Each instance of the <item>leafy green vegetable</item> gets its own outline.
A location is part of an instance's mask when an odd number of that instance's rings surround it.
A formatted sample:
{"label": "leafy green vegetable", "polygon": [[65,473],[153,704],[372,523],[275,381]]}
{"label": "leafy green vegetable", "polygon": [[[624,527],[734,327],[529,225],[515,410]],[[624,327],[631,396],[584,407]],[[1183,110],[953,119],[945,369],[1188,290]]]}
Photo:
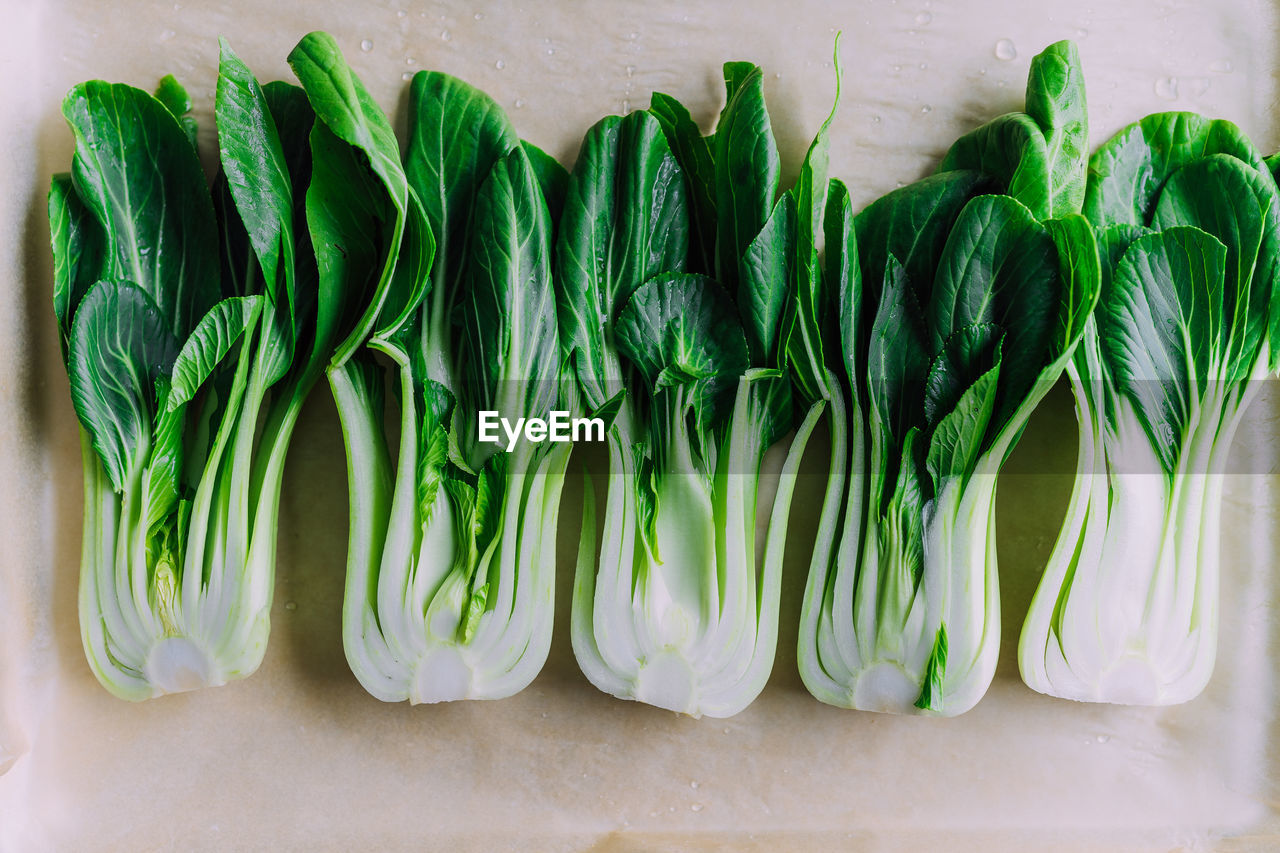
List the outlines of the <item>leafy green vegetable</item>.
{"label": "leafy green vegetable", "polygon": [[[570,180],[557,251],[561,336],[585,409],[609,414],[609,474],[602,543],[597,552],[594,497],[589,497],[575,583],[571,633],[576,657],[589,680],[605,692],[693,715],[729,716],[745,708],[761,691],[774,661],[782,552],[798,463],[825,404],[818,401],[796,418],[783,334],[800,323],[786,313],[787,298],[803,279],[796,265],[818,258],[802,222],[812,207],[807,189],[793,189],[777,200],[778,162],[758,68],[743,62],[725,65],[727,102],[714,135],[703,139],[687,111],[670,97],[655,95],[652,112],[605,118],[587,134]],[[755,535],[763,454],[798,421],[802,421],[783,467],[763,554],[757,554]],[[826,161],[806,160],[805,178]],[[825,126],[814,149],[825,151]]]}
{"label": "leafy green vegetable", "polygon": [[198,161],[189,98],[176,80],[167,76],[154,97],[129,86],[92,81],[73,87],[62,107],[77,142],[72,174],[55,176],[48,199],[56,279],[54,299],[75,408],[82,426],[85,512],[79,617],[86,653],[96,676],[111,693],[132,700],[225,682],[254,672],[266,647],[275,558],[277,509],[285,455],[298,413],[324,362],[312,353],[328,348],[315,329],[315,271],[292,193],[309,180],[310,163],[297,142],[310,131],[310,111],[293,108],[289,88],[276,83],[270,98],[224,41],[215,109],[223,168],[215,186],[216,208]]}
{"label": "leafy green vegetable", "polygon": [[1204,688],[1213,669],[1218,617],[1219,525],[1223,468],[1239,421],[1263,379],[1277,368],[1276,345],[1280,194],[1269,169],[1250,142],[1232,124],[1185,113],[1151,115],[1114,136],[1091,160],[1085,210],[1099,228],[1104,282],[1100,305],[1068,370],[1080,423],[1077,477],[1067,517],[1030,608],[1020,639],[1019,662],[1024,680],[1037,691],[1075,700],[1164,705],[1190,700]]}
{"label": "leafy green vegetable", "polygon": [[845,187],[833,180],[825,205],[827,291],[836,293],[841,377],[824,385],[833,412],[831,469],[802,611],[798,655],[801,674],[809,690],[825,703],[867,710],[955,715],[971,708],[985,692],[994,672],[999,630],[994,517],[995,478],[1035,407],[1070,358],[1099,294],[1099,264],[1092,229],[1071,207],[1079,205],[1078,175],[1083,174],[1084,94],[1075,48],[1064,42],[1033,60],[1025,114],[1006,115],[958,140],[936,175],[888,194],[854,217]]}
{"label": "leafy green vegetable", "polygon": [[[519,140],[499,106],[481,92],[441,72],[419,72],[411,85],[408,144],[403,167],[389,123],[327,35],[313,32],[289,57],[320,119],[312,139],[316,168],[307,203],[321,269],[321,292],[331,299],[333,324],[343,339],[328,369],[347,448],[351,527],[343,623],[344,648],[353,671],[367,691],[385,701],[431,702],[508,696],[527,686],[545,662],[551,635],[556,526],[569,446],[520,442],[509,454],[481,440],[475,425],[480,410],[498,411],[503,417],[544,418],[558,405],[560,349],[550,267],[552,226],[545,193],[563,193],[564,170],[540,150]],[[399,435],[394,457],[384,424],[392,416],[391,401],[398,407]]]}

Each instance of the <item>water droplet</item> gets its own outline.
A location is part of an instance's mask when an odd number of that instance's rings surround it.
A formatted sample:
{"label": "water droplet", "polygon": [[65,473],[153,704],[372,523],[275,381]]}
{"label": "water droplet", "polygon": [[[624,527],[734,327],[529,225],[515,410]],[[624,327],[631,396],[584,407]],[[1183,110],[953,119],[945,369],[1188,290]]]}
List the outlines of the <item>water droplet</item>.
{"label": "water droplet", "polygon": [[691,789],[697,790],[700,786],[698,781],[692,779],[689,784]]}
{"label": "water droplet", "polygon": [[416,63],[416,59],[412,57],[406,57],[405,62],[406,65],[412,65]]}
{"label": "water droplet", "polygon": [[514,107],[517,109],[523,108],[526,102],[522,99],[517,98],[514,103]]}
{"label": "water droplet", "polygon": [[1178,77],[1170,76],[1158,78],[1155,82],[1153,87],[1156,95],[1163,99],[1171,101],[1178,99]]}
{"label": "water droplet", "polygon": [[728,726],[723,728],[723,733],[727,735],[730,734],[731,730]]}
{"label": "water droplet", "polygon": [[1099,734],[1096,739],[1099,744],[1103,744],[1108,743],[1110,739],[1111,739],[1109,735]]}
{"label": "water droplet", "polygon": [[1233,69],[1233,63],[1228,59],[1221,59],[1210,62],[1209,70],[1216,73],[1231,73]]}
{"label": "water droplet", "polygon": [[634,76],[635,66],[631,65],[627,65],[625,69],[626,75],[629,78]]}
{"label": "water droplet", "polygon": [[476,12],[473,16],[475,20],[479,21],[484,19],[484,13],[480,12]]}
{"label": "water droplet", "polygon": [[360,49],[364,52],[370,52],[373,48],[374,44],[372,40],[368,39],[363,39],[360,43]]}
{"label": "water droplet", "polygon": [[287,611],[294,611],[297,609],[297,605],[295,601],[290,600],[286,602],[284,606]]}
{"label": "water droplet", "polygon": [[902,69],[901,65],[896,64],[892,66],[892,70],[895,72],[900,72]]}
{"label": "water droplet", "polygon": [[624,99],[622,102],[622,111],[624,114],[631,112],[631,105],[629,99]]}
{"label": "water droplet", "polygon": [[555,51],[554,48],[547,48],[545,53],[549,56],[554,55]]}
{"label": "water droplet", "polygon": [[872,115],[872,123],[878,124],[882,122],[881,116],[877,115]]}
{"label": "water droplet", "polygon": [[1017,57],[1017,52],[1016,47],[1010,38],[1002,38],[996,42],[994,49],[994,54],[997,59],[1004,61],[1011,61]]}
{"label": "water droplet", "polygon": [[628,40],[632,40],[632,41],[636,40],[639,36],[638,32],[633,31],[628,34]]}
{"label": "water droplet", "polygon": [[403,81],[411,81],[413,77],[413,73],[410,71],[404,71],[401,76]]}
{"label": "water droplet", "polygon": [[1076,29],[1076,38],[1084,38],[1088,36],[1089,32],[1086,28],[1081,27]]}
{"label": "water droplet", "polygon": [[922,70],[926,70],[928,67],[928,63],[926,62],[921,62],[918,67]]}
{"label": "water droplet", "polygon": [[1006,81],[1000,80],[1002,81],[998,81],[997,86],[998,88],[1002,88],[1006,87]]}
{"label": "water droplet", "polygon": [[443,30],[440,34],[441,40],[445,41],[449,41],[451,38],[451,34],[449,30]]}
{"label": "water droplet", "polygon": [[397,11],[397,18],[403,18],[407,16],[407,11],[403,9]]}
{"label": "water droplet", "polygon": [[895,185],[897,188],[901,188],[905,186],[904,182],[900,180],[896,181],[895,180]]}
{"label": "water droplet", "polygon": [[701,812],[704,807],[701,803],[695,803],[691,805],[691,811],[695,812]]}
{"label": "water droplet", "polygon": [[932,14],[926,11],[922,11],[915,16],[915,23],[920,26],[925,26],[931,23],[933,18]]}
{"label": "water droplet", "polygon": [[504,60],[499,59],[495,63],[495,67],[498,71],[504,69],[506,64]]}
{"label": "water droplet", "polygon": [[921,113],[926,114],[931,112],[932,108],[930,104],[926,104],[921,107]]}

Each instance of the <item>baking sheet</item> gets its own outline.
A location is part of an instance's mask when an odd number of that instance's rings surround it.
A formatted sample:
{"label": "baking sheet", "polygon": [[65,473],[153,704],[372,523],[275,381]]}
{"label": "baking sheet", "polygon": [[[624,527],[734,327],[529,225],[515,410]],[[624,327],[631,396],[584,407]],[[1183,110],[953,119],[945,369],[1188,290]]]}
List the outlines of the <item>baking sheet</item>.
{"label": "baking sheet", "polygon": [[51,276],[43,198],[49,174],[69,167],[72,143],[57,108],[68,87],[92,76],[148,87],[173,71],[194,96],[209,166],[218,34],[223,34],[261,79],[291,79],[284,57],[309,29],[334,32],[351,63],[402,128],[408,74],[433,67],[464,77],[503,103],[522,135],[571,164],[583,131],[603,114],[644,107],[654,89],[678,96],[707,124],[720,109],[722,61],[747,58],[761,64],[788,181],[833,98],[832,38],[842,30],[843,102],[832,131],[831,164],[860,204],[928,172],[953,138],[991,116],[1020,106],[1029,57],[1056,38],[1076,38],[1085,64],[1094,147],[1125,123],[1157,109],[1190,109],[1235,120],[1268,152],[1277,146],[1277,7],[1261,2],[1104,4],[989,2],[711,3],[694,7],[672,1],[534,4],[75,2],[55,0],[0,12],[0,120],[7,130],[0,165],[0,558],[0,772],[0,849],[348,849],[357,847],[470,850],[829,849],[1071,850],[1260,849],[1280,845],[1275,674],[1277,663],[1277,398],[1264,396],[1241,431],[1225,498],[1222,621],[1218,668],[1204,696],[1180,708],[1146,709],[1071,704],[1036,695],[1018,680],[1015,651],[1022,615],[1053,542],[1069,490],[1076,432],[1068,394],[1056,392],[1042,405],[1001,482],[997,512],[1004,632],[998,674],[985,701],[956,720],[899,718],[827,708],[805,693],[794,664],[796,620],[821,493],[825,447],[811,447],[793,510],[776,667],[763,695],[732,720],[693,720],[600,694],[577,671],[567,635],[568,593],[581,504],[581,483],[572,478],[561,520],[556,632],[548,665],[529,688],[510,700],[431,706],[384,705],[365,694],[345,666],[340,617],[347,509],[342,443],[332,404],[320,385],[304,413],[286,469],[271,646],[257,675],[225,687],[130,705],[99,688],[83,659],[75,617],[81,505],[77,433],[50,308]]}

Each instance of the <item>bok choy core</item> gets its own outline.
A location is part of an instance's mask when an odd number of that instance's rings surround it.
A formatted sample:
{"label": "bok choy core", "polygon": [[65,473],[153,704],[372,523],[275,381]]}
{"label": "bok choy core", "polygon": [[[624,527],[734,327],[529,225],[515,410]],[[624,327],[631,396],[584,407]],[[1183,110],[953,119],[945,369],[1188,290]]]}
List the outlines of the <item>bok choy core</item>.
{"label": "bok choy core", "polygon": [[85,507],[79,606],[84,647],[95,676],[111,693],[131,701],[221,683],[251,674],[262,660],[269,628],[281,479],[288,443],[304,400],[327,356],[327,342],[316,332],[316,271],[299,205],[311,171],[306,141],[313,117],[299,89],[282,83],[260,84],[223,42],[216,99],[216,117],[222,169],[211,195],[198,160],[189,100],[181,86],[168,76],[153,96],[127,85],[90,81],[72,88],[62,107],[77,142],[71,173],[54,177],[48,201],[55,271],[55,307],[75,409],[81,424]]}
{"label": "bok choy core", "polygon": [[1036,406],[1068,361],[1098,296],[1099,261],[1091,227],[1078,213],[1083,194],[1087,130],[1082,77],[1074,45],[1060,42],[1032,60],[1025,112],[1000,117],[956,142],[936,175],[888,194],[854,217],[846,190],[834,182],[826,206],[826,269],[839,318],[844,387],[833,384],[832,467],[802,611],[798,653],[800,671],[808,689],[825,703],[867,710],[955,715],[971,708],[985,693],[994,672],[999,630],[994,513],[996,475]]}
{"label": "bok choy core", "polygon": [[[776,642],[782,552],[796,468],[822,406],[807,411],[784,467],[762,556],[755,547],[760,476],[765,451],[793,427],[793,401],[785,347],[795,258],[816,259],[810,239],[796,237],[798,208],[808,217],[814,163],[805,164],[805,189],[778,195],[778,156],[764,100],[762,71],[748,62],[725,65],[727,102],[714,135],[703,137],[686,109],[670,97],[655,94],[651,111],[605,118],[587,133],[569,184],[557,251],[562,342],[585,408],[611,419],[602,550],[596,551],[594,498],[588,488],[583,537],[574,587],[571,635],[578,662],[591,682],[610,694],[693,715],[730,716],[758,696],[772,667]],[[812,159],[825,171],[825,141]]]}
{"label": "bok choy core", "polygon": [[1280,275],[1280,226],[1276,183],[1256,149],[1233,124],[1182,112],[1152,115],[1122,131],[1092,156],[1084,214],[1099,228],[1104,293],[1068,370],[1080,425],[1077,477],[1066,520],[1024,623],[1018,658],[1024,680],[1037,691],[1075,700],[1161,705],[1191,700],[1205,687],[1213,668],[1218,620],[1219,527],[1223,471],[1235,431],[1261,380],[1276,368],[1279,315],[1273,306]]}
{"label": "bok choy core", "polygon": [[[328,369],[347,448],[351,527],[343,623],[344,648],[353,672],[371,694],[386,701],[428,702],[509,696],[528,684],[544,664],[551,638],[556,526],[569,446],[521,441],[510,454],[477,440],[477,414],[488,409],[507,417],[544,417],[558,404],[560,357],[550,263],[552,221],[543,187],[554,197],[566,179],[561,166],[519,138],[501,109],[483,93],[441,72],[420,72],[411,86],[409,144],[403,167],[392,128],[327,34],[314,33],[304,38],[289,58],[319,117],[312,139],[316,174],[308,200],[327,308],[344,336]],[[391,386],[400,428],[394,458],[384,424],[389,416],[384,384]]]}

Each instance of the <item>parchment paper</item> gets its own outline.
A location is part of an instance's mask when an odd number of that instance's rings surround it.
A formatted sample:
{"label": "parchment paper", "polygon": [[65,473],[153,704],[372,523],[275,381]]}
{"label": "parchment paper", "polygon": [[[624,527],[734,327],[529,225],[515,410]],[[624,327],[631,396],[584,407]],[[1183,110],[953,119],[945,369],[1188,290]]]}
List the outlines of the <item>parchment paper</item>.
{"label": "parchment paper", "polygon": [[1263,397],[1239,436],[1223,517],[1222,627],[1217,670],[1204,696],[1184,706],[1159,710],[1066,703],[1034,694],[1019,681],[1014,653],[1022,617],[1057,531],[1071,482],[1076,430],[1069,398],[1060,388],[1042,405],[1000,484],[998,530],[1004,634],[999,672],[984,702],[957,720],[907,719],[839,710],[818,703],[805,692],[794,665],[796,619],[823,485],[824,440],[811,447],[793,511],[777,662],[767,689],[749,709],[729,721],[695,720],[599,694],[577,671],[565,626],[582,491],[575,466],[560,526],[558,620],[550,661],[531,687],[510,700],[416,707],[383,704],[366,695],[346,667],[339,634],[347,507],[342,441],[326,386],[318,385],[297,432],[285,478],[271,646],[257,675],[221,688],[128,705],[99,688],[83,659],[75,613],[82,501],[77,434],[54,328],[44,195],[50,173],[68,169],[73,144],[58,111],[63,93],[92,76],[149,88],[173,71],[196,101],[206,165],[213,165],[212,104],[220,33],[262,79],[292,79],[284,58],[305,31],[327,28],[401,129],[408,74],[431,66],[464,77],[502,102],[522,134],[570,165],[584,130],[604,114],[645,107],[653,89],[679,96],[707,126],[721,107],[720,63],[745,58],[761,63],[788,182],[833,97],[832,39],[841,29],[844,98],[832,132],[831,171],[849,183],[856,206],[929,172],[952,139],[995,114],[1020,107],[1029,58],[1051,40],[1076,38],[1085,64],[1095,147],[1122,125],[1159,109],[1189,109],[1236,120],[1267,153],[1277,145],[1277,7],[1263,2],[1018,3],[1012,0],[680,4],[671,0],[564,4],[168,2],[44,2],[0,11],[0,421],[0,773],[0,847],[6,850],[243,849],[819,850],[1064,850],[1267,849],[1280,845],[1276,747],[1277,555],[1276,400]]}

